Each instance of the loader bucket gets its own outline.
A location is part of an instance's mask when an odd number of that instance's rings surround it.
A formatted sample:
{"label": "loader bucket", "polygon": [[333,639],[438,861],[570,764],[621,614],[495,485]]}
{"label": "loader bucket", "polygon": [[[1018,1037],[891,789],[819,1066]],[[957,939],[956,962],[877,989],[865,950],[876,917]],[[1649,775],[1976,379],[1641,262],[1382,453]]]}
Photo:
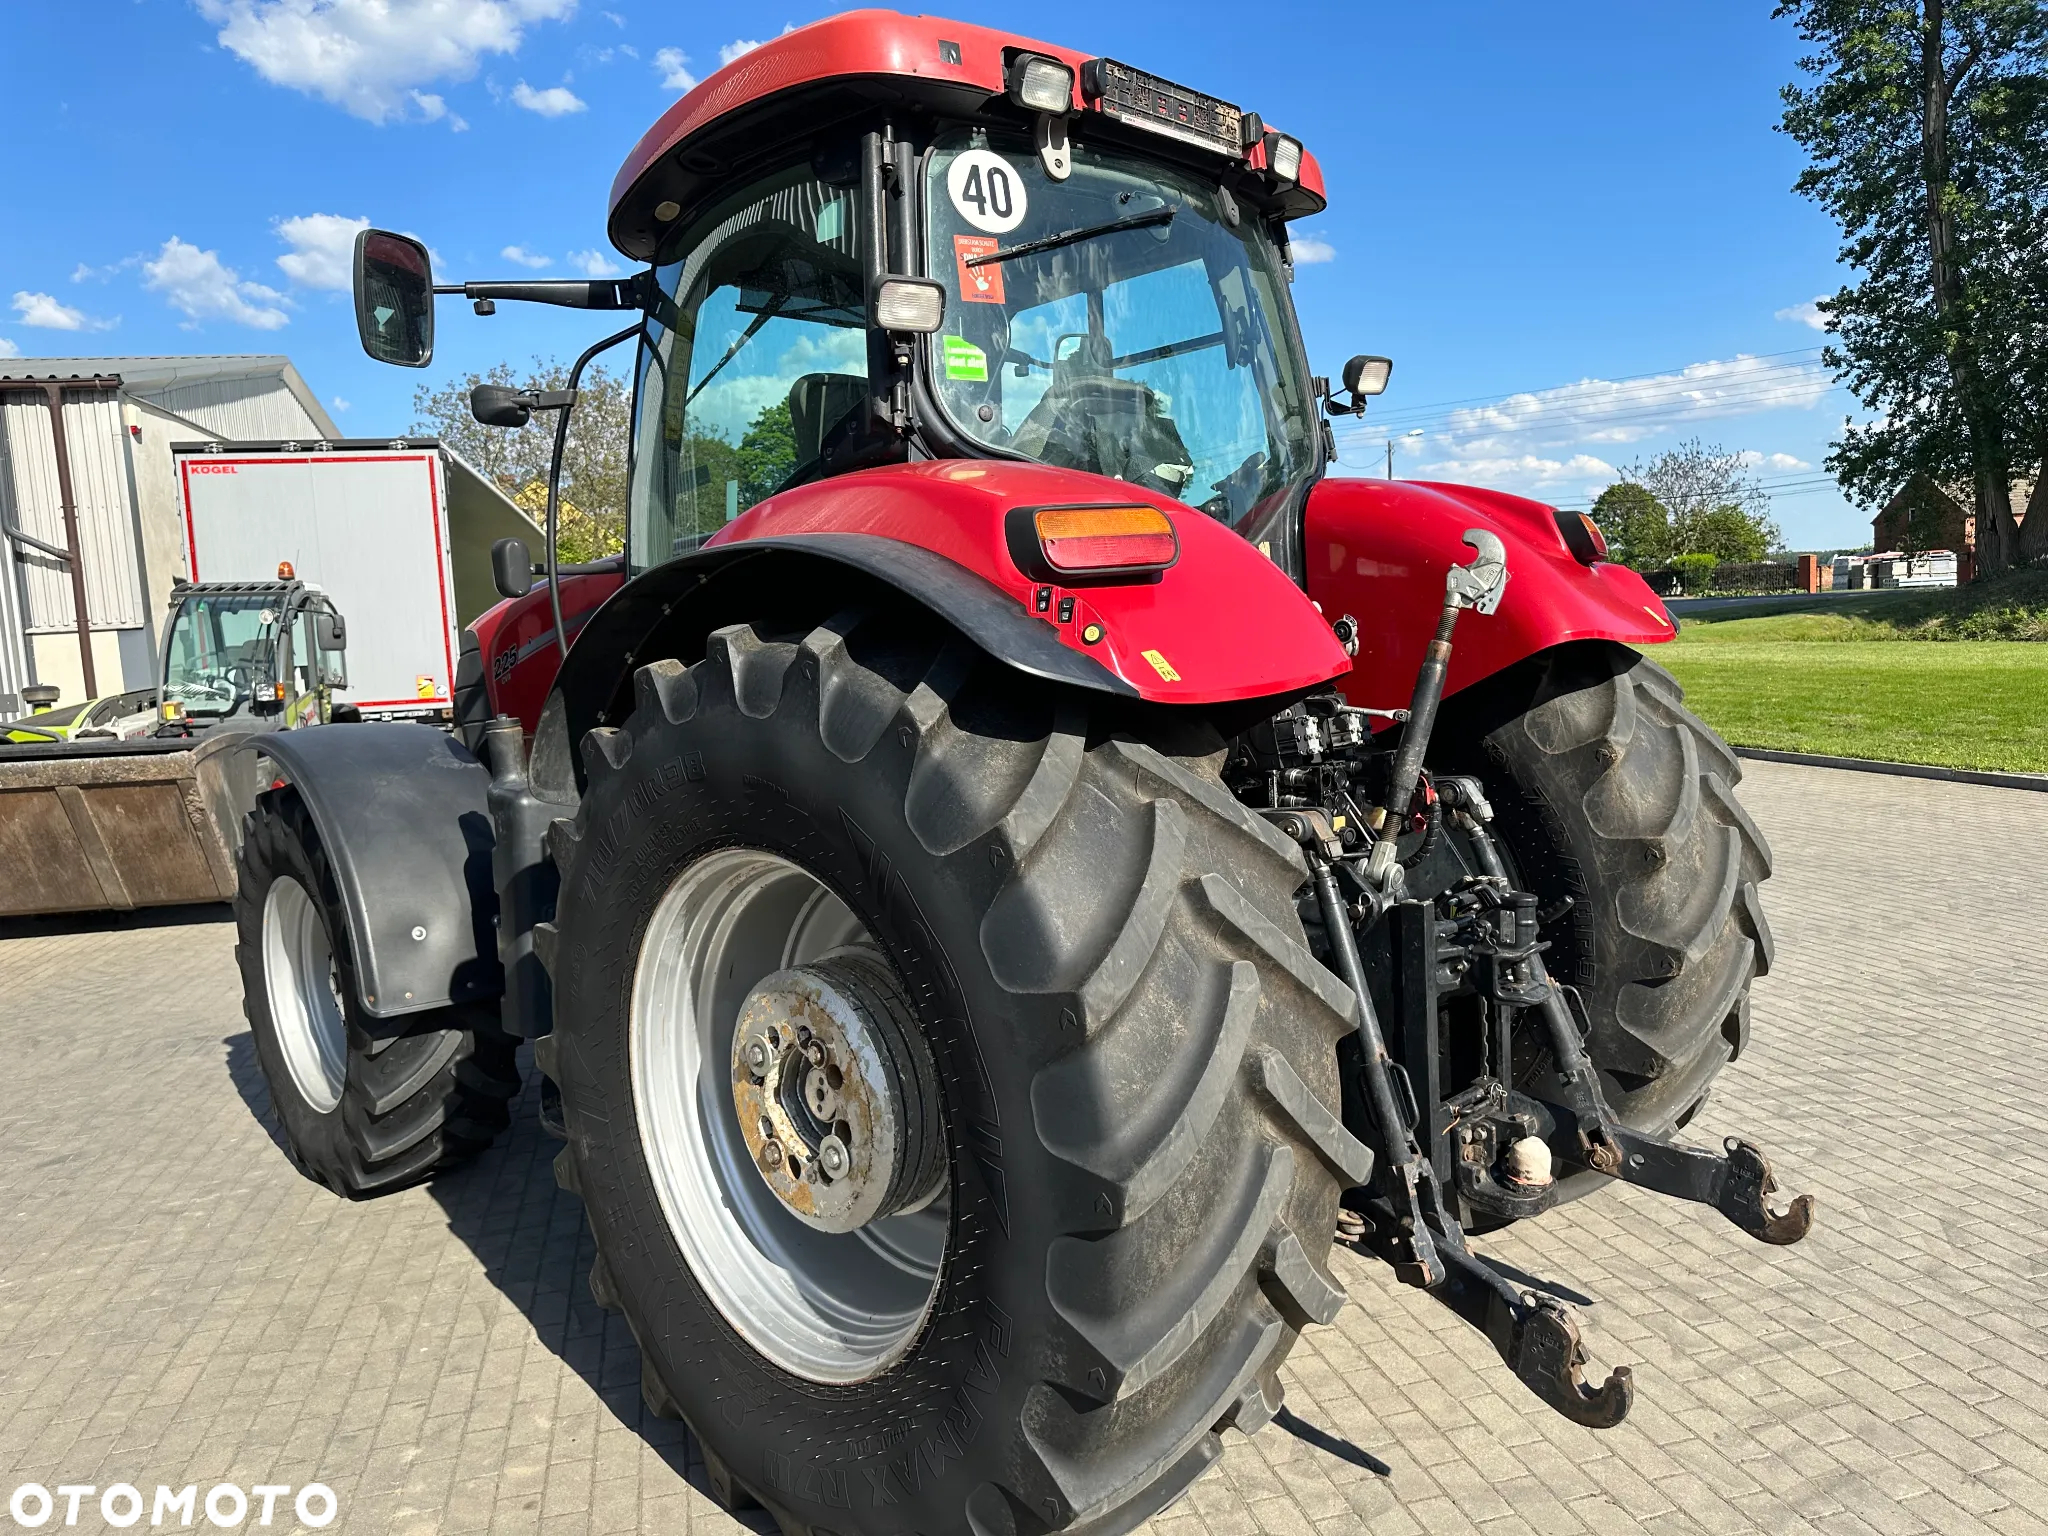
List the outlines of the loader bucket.
{"label": "loader bucket", "polygon": [[227,901],[236,889],[227,773],[246,737],[196,741],[83,742],[0,749],[0,871],[0,917]]}

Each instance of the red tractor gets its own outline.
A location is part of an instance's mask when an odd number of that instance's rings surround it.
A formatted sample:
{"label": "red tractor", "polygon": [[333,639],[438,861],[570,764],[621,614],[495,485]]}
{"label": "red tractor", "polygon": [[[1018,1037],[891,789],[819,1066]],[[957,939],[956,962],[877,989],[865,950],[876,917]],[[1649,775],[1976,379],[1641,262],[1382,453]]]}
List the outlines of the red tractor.
{"label": "red tractor", "polygon": [[[1329,478],[1332,416],[1362,411],[1389,365],[1354,357],[1337,392],[1311,373],[1290,301],[1289,223],[1326,206],[1315,158],[1255,114],[1124,65],[961,23],[862,11],[779,37],[691,90],[632,151],[613,188],[610,238],[645,269],[616,282],[433,284],[424,246],[375,230],[357,245],[358,324],[373,357],[424,366],[437,293],[626,311],[638,354],[627,548],[621,563],[569,572],[507,540],[496,553],[506,602],[478,622],[458,733],[380,724],[281,736],[243,847],[238,913],[247,1010],[289,1147],[307,1175],[352,1198],[422,1179],[484,1146],[506,1125],[525,1039],[597,1244],[590,1289],[633,1326],[650,1404],[692,1425],[721,1499],[764,1503],[788,1533],[1121,1531],[1160,1510],[1280,1406],[1279,1368],[1299,1330],[1339,1311],[1332,1241],[1351,1241],[1474,1321],[1529,1387],[1582,1424],[1618,1422],[1633,1390],[1625,1369],[1591,1387],[1571,1315],[1508,1284],[1466,1240],[1611,1180],[1710,1205],[1769,1243],[1803,1236],[1811,1203],[1775,1209],[1769,1164],[1741,1140],[1707,1151],[1672,1142],[1747,1038],[1749,982],[1769,965],[1764,842],[1733,796],[1738,763],[1638,649],[1674,633],[1662,604],[1578,516],[1481,489]],[[478,389],[478,418],[511,425],[575,404]]]}

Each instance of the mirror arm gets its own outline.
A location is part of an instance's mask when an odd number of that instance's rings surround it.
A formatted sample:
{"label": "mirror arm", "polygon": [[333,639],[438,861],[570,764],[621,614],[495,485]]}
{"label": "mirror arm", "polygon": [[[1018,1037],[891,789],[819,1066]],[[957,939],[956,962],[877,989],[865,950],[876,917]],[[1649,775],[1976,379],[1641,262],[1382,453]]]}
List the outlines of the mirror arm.
{"label": "mirror arm", "polygon": [[459,295],[472,300],[482,299],[532,302],[588,310],[645,310],[653,307],[657,292],[651,271],[643,271],[622,279],[589,281],[571,280],[539,281],[490,281],[434,286],[432,290],[435,295]]}
{"label": "mirror arm", "polygon": [[566,450],[570,414],[582,373],[591,360],[614,345],[640,335],[643,327],[640,321],[593,344],[578,357],[570,372],[565,392],[568,401],[558,410],[555,440],[550,462],[546,505],[545,562],[551,615],[558,652],[558,668],[566,663],[568,645],[561,606],[557,538],[560,475]]}

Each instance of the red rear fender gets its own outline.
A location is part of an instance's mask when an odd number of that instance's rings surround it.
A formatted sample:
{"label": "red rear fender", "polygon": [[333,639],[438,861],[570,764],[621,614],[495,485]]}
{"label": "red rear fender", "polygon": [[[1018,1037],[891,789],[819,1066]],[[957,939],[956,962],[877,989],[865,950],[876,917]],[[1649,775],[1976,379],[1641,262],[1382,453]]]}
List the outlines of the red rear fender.
{"label": "red rear fender", "polygon": [[[1349,665],[1328,624],[1282,571],[1234,533],[1198,511],[1122,482],[1074,471],[996,461],[943,461],[871,469],[792,489],[748,511],[709,541],[715,547],[756,539],[827,534],[871,535],[922,548],[977,576],[1052,632],[1062,646],[1096,661],[1147,701],[1177,704],[1216,704],[1298,691],[1339,675]],[[1160,508],[1175,525],[1179,561],[1154,580],[1115,585],[1063,585],[1033,581],[1011,556],[1006,520],[1015,508],[1137,503]]]}
{"label": "red rear fender", "polygon": [[1552,509],[1538,502],[1490,490],[1420,482],[1333,478],[1315,487],[1307,503],[1305,544],[1309,593],[1333,619],[1348,613],[1360,622],[1360,651],[1343,691],[1357,704],[1385,709],[1406,704],[1443,604],[1445,571],[1473,556],[1460,537],[1466,528],[1488,528],[1505,543],[1510,578],[1501,604],[1493,616],[1465,615],[1456,632],[1447,692],[1453,692],[1566,640],[1605,639],[1635,645],[1667,642],[1676,632],[1662,603],[1635,572],[1617,564],[1583,565],[1566,548]]}

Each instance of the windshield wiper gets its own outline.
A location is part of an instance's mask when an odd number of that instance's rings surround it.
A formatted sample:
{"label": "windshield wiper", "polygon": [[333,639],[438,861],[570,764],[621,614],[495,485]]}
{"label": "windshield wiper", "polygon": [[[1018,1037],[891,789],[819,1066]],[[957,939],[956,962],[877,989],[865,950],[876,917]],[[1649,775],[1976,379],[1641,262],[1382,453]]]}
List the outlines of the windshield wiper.
{"label": "windshield wiper", "polygon": [[965,258],[965,265],[972,268],[1001,263],[1017,258],[1075,244],[1109,234],[1170,224],[1178,212],[1176,208],[1166,207],[1098,225],[1076,228],[1011,247]]}

